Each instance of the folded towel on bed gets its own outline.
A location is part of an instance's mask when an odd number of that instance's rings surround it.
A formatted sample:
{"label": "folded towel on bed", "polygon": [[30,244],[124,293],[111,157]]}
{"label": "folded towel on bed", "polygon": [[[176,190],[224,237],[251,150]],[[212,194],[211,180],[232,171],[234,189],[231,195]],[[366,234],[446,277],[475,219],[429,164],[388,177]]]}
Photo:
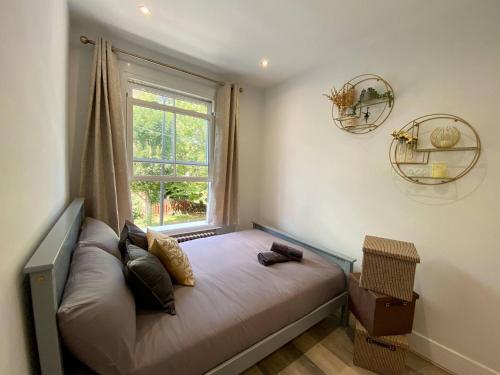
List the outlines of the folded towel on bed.
{"label": "folded towel on bed", "polygon": [[271,251],[282,255],[285,256],[291,260],[300,262],[302,259],[303,255],[302,251],[281,243],[273,242],[272,246],[271,247]]}
{"label": "folded towel on bed", "polygon": [[257,257],[259,262],[260,263],[265,266],[268,266],[277,263],[287,262],[291,259],[281,254],[279,254],[275,252],[265,252],[263,253],[258,253]]}

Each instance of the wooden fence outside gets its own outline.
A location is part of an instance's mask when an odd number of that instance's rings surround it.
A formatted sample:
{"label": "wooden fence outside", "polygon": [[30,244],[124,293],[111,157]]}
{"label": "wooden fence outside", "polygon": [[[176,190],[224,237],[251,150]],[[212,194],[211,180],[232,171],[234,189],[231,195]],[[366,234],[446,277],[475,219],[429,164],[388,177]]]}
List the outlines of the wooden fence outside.
{"label": "wooden fence outside", "polygon": [[[176,200],[164,199],[163,204],[163,211],[164,217],[174,213],[184,213],[203,212],[207,208],[199,204],[194,203],[188,200]],[[151,212],[153,216],[159,216],[161,206],[159,202],[151,205]]]}

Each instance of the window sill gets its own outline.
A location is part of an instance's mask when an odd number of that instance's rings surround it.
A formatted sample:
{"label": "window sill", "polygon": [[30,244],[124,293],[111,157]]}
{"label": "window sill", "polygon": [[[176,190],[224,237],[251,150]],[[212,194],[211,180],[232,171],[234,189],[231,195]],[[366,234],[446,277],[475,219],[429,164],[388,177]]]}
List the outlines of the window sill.
{"label": "window sill", "polygon": [[158,232],[173,236],[189,234],[200,232],[219,230],[222,228],[220,227],[208,224],[206,221],[200,221],[196,222],[191,222],[153,227],[148,227],[151,229]]}

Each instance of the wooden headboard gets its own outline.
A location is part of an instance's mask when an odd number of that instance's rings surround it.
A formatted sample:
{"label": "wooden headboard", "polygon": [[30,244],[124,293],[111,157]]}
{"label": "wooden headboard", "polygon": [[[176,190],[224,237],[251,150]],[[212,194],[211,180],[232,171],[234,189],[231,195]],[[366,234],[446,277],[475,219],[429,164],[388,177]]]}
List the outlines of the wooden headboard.
{"label": "wooden headboard", "polygon": [[29,275],[34,319],[38,352],[42,374],[64,375],[61,346],[58,331],[56,314],[60,304],[70,266],[71,256],[75,248],[82,222],[84,218],[84,202],[83,198],[77,198],[69,205],[46,236],[24,268],[24,273]]}

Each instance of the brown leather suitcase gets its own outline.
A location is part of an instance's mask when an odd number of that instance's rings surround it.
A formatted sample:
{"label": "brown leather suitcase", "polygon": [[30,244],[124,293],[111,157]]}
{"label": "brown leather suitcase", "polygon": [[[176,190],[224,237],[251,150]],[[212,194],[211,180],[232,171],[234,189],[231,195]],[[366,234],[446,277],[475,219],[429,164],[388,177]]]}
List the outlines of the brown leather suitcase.
{"label": "brown leather suitcase", "polygon": [[419,297],[417,293],[413,292],[413,300],[409,302],[361,288],[359,284],[361,273],[351,273],[349,276],[349,307],[351,311],[362,324],[371,336],[384,336],[401,335],[411,333],[413,324],[415,305],[416,301]]}

